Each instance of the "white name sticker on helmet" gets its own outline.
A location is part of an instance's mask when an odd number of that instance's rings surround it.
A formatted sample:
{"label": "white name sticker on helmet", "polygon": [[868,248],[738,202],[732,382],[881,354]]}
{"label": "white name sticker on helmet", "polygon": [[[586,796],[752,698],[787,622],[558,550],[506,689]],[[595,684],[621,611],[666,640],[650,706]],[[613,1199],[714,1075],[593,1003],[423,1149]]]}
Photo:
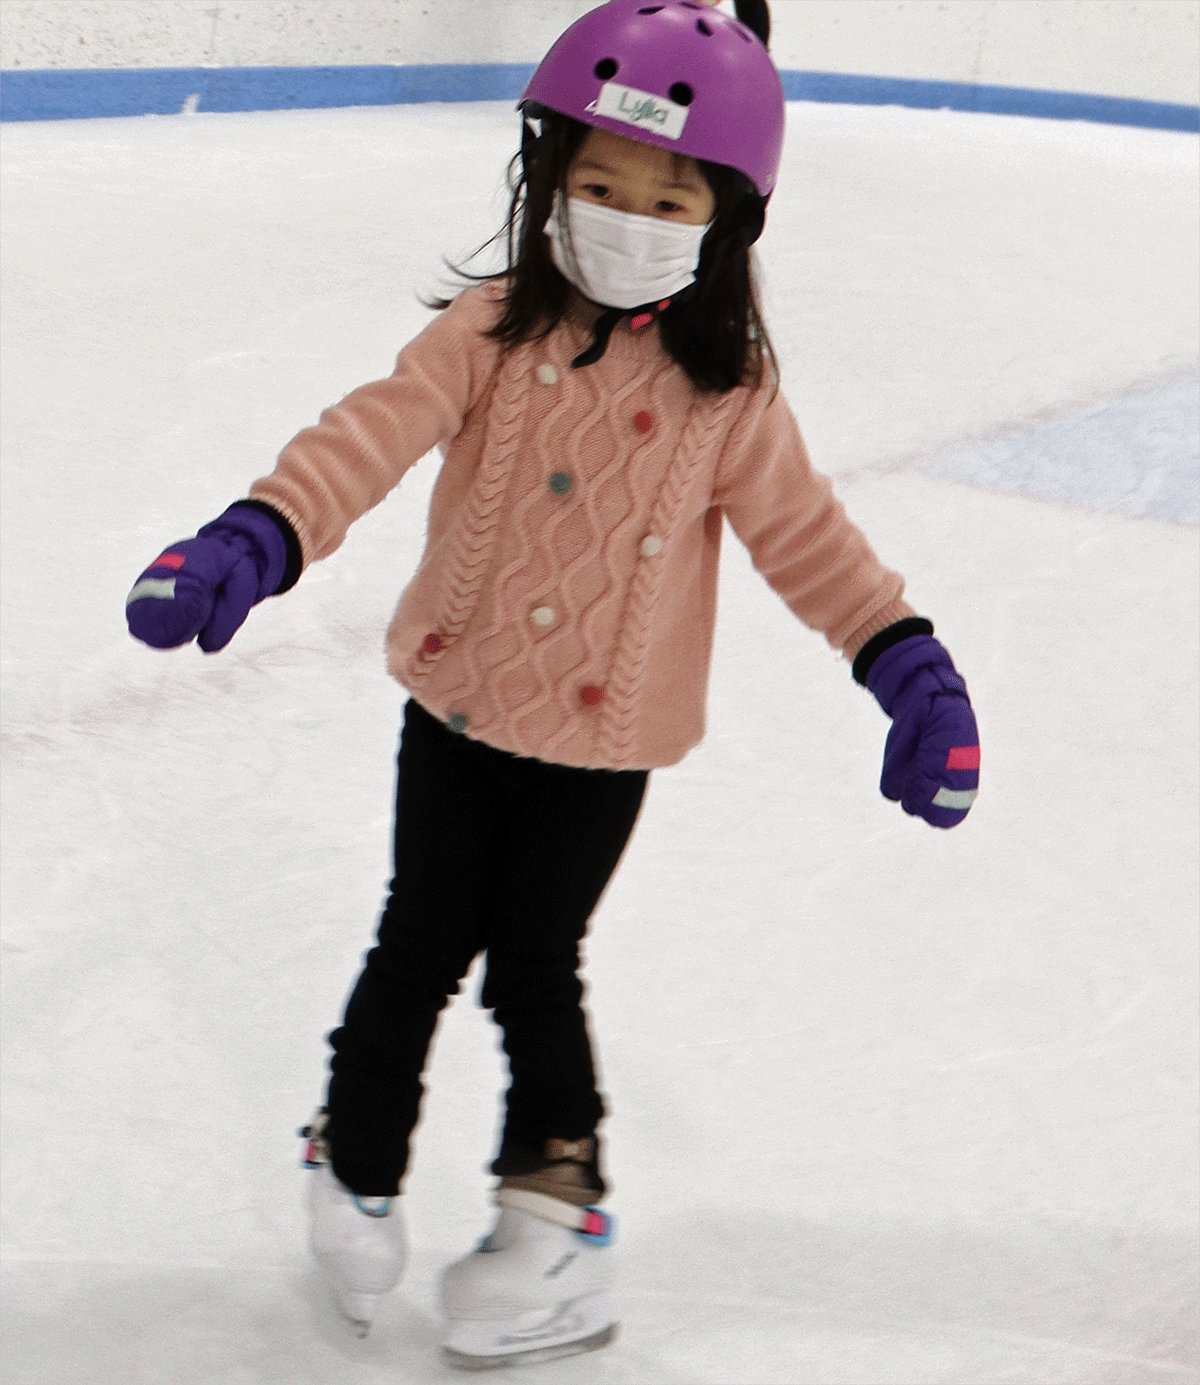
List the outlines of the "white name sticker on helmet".
{"label": "white name sticker on helmet", "polygon": [[688,114],[688,108],[663,98],[615,83],[610,82],[603,85],[596,100],[587,107],[589,112],[639,127],[648,128],[668,138],[677,139],[681,137]]}

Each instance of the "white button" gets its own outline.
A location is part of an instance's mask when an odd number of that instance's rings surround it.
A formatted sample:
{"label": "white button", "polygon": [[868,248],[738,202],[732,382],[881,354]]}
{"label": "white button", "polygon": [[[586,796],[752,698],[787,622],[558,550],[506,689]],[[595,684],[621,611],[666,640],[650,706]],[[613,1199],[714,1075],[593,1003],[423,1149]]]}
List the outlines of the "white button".
{"label": "white button", "polygon": [[642,556],[647,558],[655,556],[660,553],[663,547],[663,543],[661,539],[655,535],[648,535],[642,541],[640,547],[640,552]]}
{"label": "white button", "polygon": [[553,608],[542,606],[533,609],[530,614],[531,621],[536,625],[543,628],[551,626],[556,621],[556,613]]}
{"label": "white button", "polygon": [[546,363],[537,367],[536,374],[538,380],[545,385],[552,385],[556,383],[558,379],[558,374],[557,370],[553,365]]}

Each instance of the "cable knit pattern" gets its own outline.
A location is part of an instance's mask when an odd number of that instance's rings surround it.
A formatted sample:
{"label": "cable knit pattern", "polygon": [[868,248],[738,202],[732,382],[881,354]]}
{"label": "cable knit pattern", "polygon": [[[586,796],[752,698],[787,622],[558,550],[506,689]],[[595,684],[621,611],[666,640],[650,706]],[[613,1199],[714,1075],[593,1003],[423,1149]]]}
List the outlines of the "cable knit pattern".
{"label": "cable knit pattern", "polygon": [[[659,590],[668,570],[664,562],[643,562],[636,568],[623,625],[625,636],[613,670],[603,723],[602,756],[613,763],[626,764],[635,753],[637,737],[637,695],[644,682],[644,670],[652,648],[654,615],[658,605]],[[677,529],[682,506],[692,480],[706,458],[712,459],[729,414],[744,401],[735,394],[726,394],[717,403],[701,396],[692,406],[654,510],[649,529],[654,535],[671,534]]]}
{"label": "cable knit pattern", "polygon": [[[513,378],[520,373],[520,355],[512,355],[500,371],[477,475],[457,523],[445,562],[442,605],[437,628],[438,637],[446,644],[462,635],[474,611],[490,561],[505,498],[517,454],[528,395]],[[412,689],[415,693],[434,665],[431,661],[413,672]],[[482,680],[483,670],[475,660],[470,681],[477,683]]]}
{"label": "cable knit pattern", "polygon": [[569,364],[591,338],[585,318],[568,318],[546,337],[505,350],[483,335],[498,311],[501,287],[469,289],[401,352],[392,376],[354,391],[285,447],[272,474],[255,483],[251,495],[277,507],[296,528],[306,564],[334,551],[355,519],[380,499],[439,441],[446,455],[434,487],[424,556],[401,597],[388,632],[388,668],[428,710],[457,730],[518,754],[586,768],[650,768],[678,761],[702,736],[723,518],[728,518],[764,576],[797,615],[851,658],[872,634],[910,613],[899,576],[883,567],[810,462],[786,402],[768,386],[700,394],[662,348],[656,323],[637,332],[619,325],[602,360],[577,370]]}
{"label": "cable knit pattern", "polygon": [[[519,623],[520,643],[508,662],[497,670],[497,682],[531,660],[536,675],[537,694],[523,702],[514,720],[514,742],[522,752],[553,760],[573,732],[572,721],[587,668],[599,666],[605,653],[596,620],[619,575],[606,564],[604,550],[620,534],[635,510],[627,471],[636,464],[636,454],[626,454],[612,430],[612,419],[641,384],[633,378],[607,400],[594,389],[595,377],[577,377],[589,398],[585,413],[570,408],[563,390],[542,419],[533,440],[533,455],[577,457],[599,452],[601,463],[580,489],[578,510],[567,505],[554,506],[549,522],[539,527],[536,518],[542,506],[542,487],[531,488],[517,515],[521,541],[498,582],[499,610],[519,609],[530,554],[546,553],[548,573],[530,596],[557,602],[555,629],[539,640],[530,621]],[[617,505],[627,518],[607,526],[598,509],[601,497],[614,488],[618,493]],[[549,703],[557,704],[558,729],[542,742],[535,739],[537,723]],[[584,526],[583,541],[573,540],[568,530],[579,521]],[[569,368],[566,360],[558,360],[557,371]],[[561,566],[554,565],[552,554],[561,557]],[[552,672],[552,660],[560,670],[558,678]],[[590,571],[599,565],[599,582]]]}

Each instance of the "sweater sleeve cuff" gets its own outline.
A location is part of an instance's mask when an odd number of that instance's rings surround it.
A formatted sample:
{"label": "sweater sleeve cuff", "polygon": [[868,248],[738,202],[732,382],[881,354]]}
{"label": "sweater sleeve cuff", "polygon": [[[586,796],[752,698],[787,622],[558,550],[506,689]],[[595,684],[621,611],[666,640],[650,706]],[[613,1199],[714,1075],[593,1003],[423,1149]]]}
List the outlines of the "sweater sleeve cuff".
{"label": "sweater sleeve cuff", "polygon": [[285,516],[272,506],[261,500],[246,498],[236,502],[238,507],[252,509],[267,516],[277,525],[284,542],[286,555],[284,573],[275,595],[283,594],[296,585],[303,570],[303,556],[300,541],[295,529]]}
{"label": "sweater sleeve cuff", "polygon": [[888,649],[906,639],[920,635],[933,636],[935,626],[925,617],[913,616],[894,622],[868,639],[854,658],[852,666],[852,676],[859,685],[866,686],[870,670],[876,659]]}

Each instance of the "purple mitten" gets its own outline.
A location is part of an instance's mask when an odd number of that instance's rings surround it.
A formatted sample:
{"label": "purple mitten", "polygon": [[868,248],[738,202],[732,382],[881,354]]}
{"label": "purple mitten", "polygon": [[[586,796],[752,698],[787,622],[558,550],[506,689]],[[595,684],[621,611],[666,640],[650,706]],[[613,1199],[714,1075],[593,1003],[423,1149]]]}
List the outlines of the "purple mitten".
{"label": "purple mitten", "polygon": [[293,554],[284,518],[253,501],[233,505],[216,520],[202,527],[196,537],[172,545],[143,572],[126,601],[127,624],[134,637],[153,647],[163,649],[179,647],[198,637],[199,648],[208,654],[225,648],[254,604],[292,584]]}
{"label": "purple mitten", "polygon": [[886,740],[881,786],[884,796],[900,803],[905,811],[939,828],[952,828],[964,819],[977,794],[979,763],[978,730],[965,685],[944,647],[929,635],[917,634],[892,645],[873,658],[865,682],[893,723]]}

